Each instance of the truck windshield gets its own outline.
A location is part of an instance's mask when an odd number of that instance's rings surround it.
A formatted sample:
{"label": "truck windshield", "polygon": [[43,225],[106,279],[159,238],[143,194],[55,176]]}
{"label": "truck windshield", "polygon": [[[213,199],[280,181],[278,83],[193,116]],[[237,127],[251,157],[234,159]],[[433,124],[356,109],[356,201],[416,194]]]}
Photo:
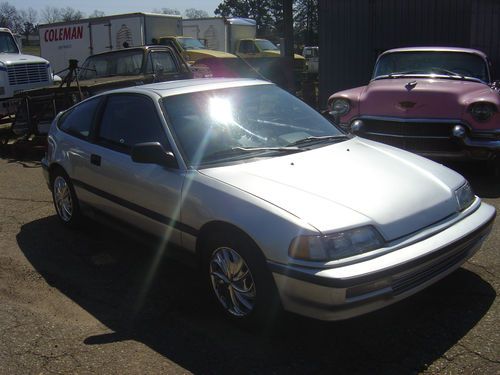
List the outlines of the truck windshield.
{"label": "truck windshield", "polygon": [[346,136],[316,111],[300,100],[274,85],[264,84],[189,93],[165,97],[163,103],[177,143],[188,165],[194,166],[259,157],[270,157],[304,151],[312,147],[319,147],[344,140]]}
{"label": "truck windshield", "polygon": [[178,38],[179,43],[180,43],[185,50],[191,50],[206,49],[204,45],[197,39],[191,38]]}
{"label": "truck windshield", "polygon": [[462,52],[438,51],[411,51],[409,52],[396,52],[387,54],[381,56],[375,68],[373,78],[395,78],[402,76],[436,75],[445,77],[447,76],[455,78],[480,80],[484,82],[489,82],[489,76],[487,64],[482,57],[472,53]]}
{"label": "truck windshield", "polygon": [[268,40],[263,39],[259,39],[254,41],[260,50],[265,51],[272,50],[270,51],[279,50],[278,47]]}
{"label": "truck windshield", "polygon": [[127,50],[104,54],[91,56],[86,59],[79,74],[79,79],[83,80],[88,79],[121,75],[136,75],[142,73],[143,55],[143,50],[139,50]]}
{"label": "truck windshield", "polygon": [[4,32],[0,32],[0,53],[19,53],[19,50],[15,42],[13,37],[10,33]]}

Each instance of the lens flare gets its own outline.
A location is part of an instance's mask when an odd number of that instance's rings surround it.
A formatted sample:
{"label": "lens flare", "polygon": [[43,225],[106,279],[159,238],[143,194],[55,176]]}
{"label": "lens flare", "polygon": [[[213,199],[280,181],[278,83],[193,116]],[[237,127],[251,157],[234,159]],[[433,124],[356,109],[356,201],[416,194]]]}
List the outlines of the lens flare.
{"label": "lens flare", "polygon": [[218,97],[213,97],[209,99],[209,110],[210,118],[214,121],[219,124],[226,125],[230,125],[235,123],[232,107],[230,101],[226,99]]}

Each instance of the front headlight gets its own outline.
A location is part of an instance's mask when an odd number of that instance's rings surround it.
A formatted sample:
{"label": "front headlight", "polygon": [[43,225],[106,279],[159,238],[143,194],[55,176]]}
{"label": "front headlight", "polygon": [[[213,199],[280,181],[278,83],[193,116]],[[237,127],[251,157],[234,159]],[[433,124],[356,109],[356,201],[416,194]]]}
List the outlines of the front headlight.
{"label": "front headlight", "polygon": [[489,120],[496,111],[496,107],[493,103],[485,102],[477,102],[470,105],[469,110],[469,111],[474,119],[479,122],[485,122]]}
{"label": "front headlight", "polygon": [[474,192],[473,192],[472,188],[468,182],[466,182],[466,183],[456,190],[455,191],[455,195],[459,207],[459,211],[461,211],[465,209],[470,206],[473,202],[475,198]]}
{"label": "front headlight", "polygon": [[350,104],[349,100],[342,98],[340,99],[335,99],[331,104],[331,110],[332,114],[342,117],[350,111]]}
{"label": "front headlight", "polygon": [[361,254],[383,247],[384,243],[383,239],[379,233],[371,226],[363,227],[352,229],[323,236],[297,236],[291,243],[289,249],[289,256],[297,259],[323,261],[341,259]]}

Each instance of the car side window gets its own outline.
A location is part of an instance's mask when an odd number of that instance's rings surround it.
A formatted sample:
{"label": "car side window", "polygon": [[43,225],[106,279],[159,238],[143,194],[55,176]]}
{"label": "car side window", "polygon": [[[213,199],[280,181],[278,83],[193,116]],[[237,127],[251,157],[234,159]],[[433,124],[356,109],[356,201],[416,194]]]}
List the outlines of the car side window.
{"label": "car side window", "polygon": [[127,94],[109,95],[101,120],[99,131],[98,141],[106,146],[114,149],[118,151],[128,153],[135,144],[146,142],[160,142],[164,147],[169,148],[165,132],[158,115],[152,99],[142,95]]}
{"label": "car side window", "polygon": [[147,73],[156,73],[163,74],[174,73],[178,71],[171,53],[167,52],[151,52],[148,57],[147,68]]}
{"label": "car side window", "polygon": [[60,120],[58,125],[61,130],[77,137],[85,139],[89,137],[90,132],[95,113],[101,98],[99,97],[83,102],[64,114]]}

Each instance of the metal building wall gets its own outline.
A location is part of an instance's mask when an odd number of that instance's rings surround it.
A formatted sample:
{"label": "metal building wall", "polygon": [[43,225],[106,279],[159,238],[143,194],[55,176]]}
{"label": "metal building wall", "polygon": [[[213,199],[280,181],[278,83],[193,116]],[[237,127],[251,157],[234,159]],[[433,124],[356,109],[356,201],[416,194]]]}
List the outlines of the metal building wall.
{"label": "metal building wall", "polygon": [[379,53],[387,49],[408,46],[440,45],[445,46],[457,46],[478,48],[486,52],[496,64],[500,63],[499,33],[500,29],[500,0],[319,0],[320,92],[320,107],[325,107],[328,96],[337,91],[365,84],[369,81],[375,60]]}
{"label": "metal building wall", "polygon": [[493,73],[496,80],[500,79],[500,0],[474,0],[471,12],[470,43],[470,47],[479,49],[486,52],[493,64]]}

